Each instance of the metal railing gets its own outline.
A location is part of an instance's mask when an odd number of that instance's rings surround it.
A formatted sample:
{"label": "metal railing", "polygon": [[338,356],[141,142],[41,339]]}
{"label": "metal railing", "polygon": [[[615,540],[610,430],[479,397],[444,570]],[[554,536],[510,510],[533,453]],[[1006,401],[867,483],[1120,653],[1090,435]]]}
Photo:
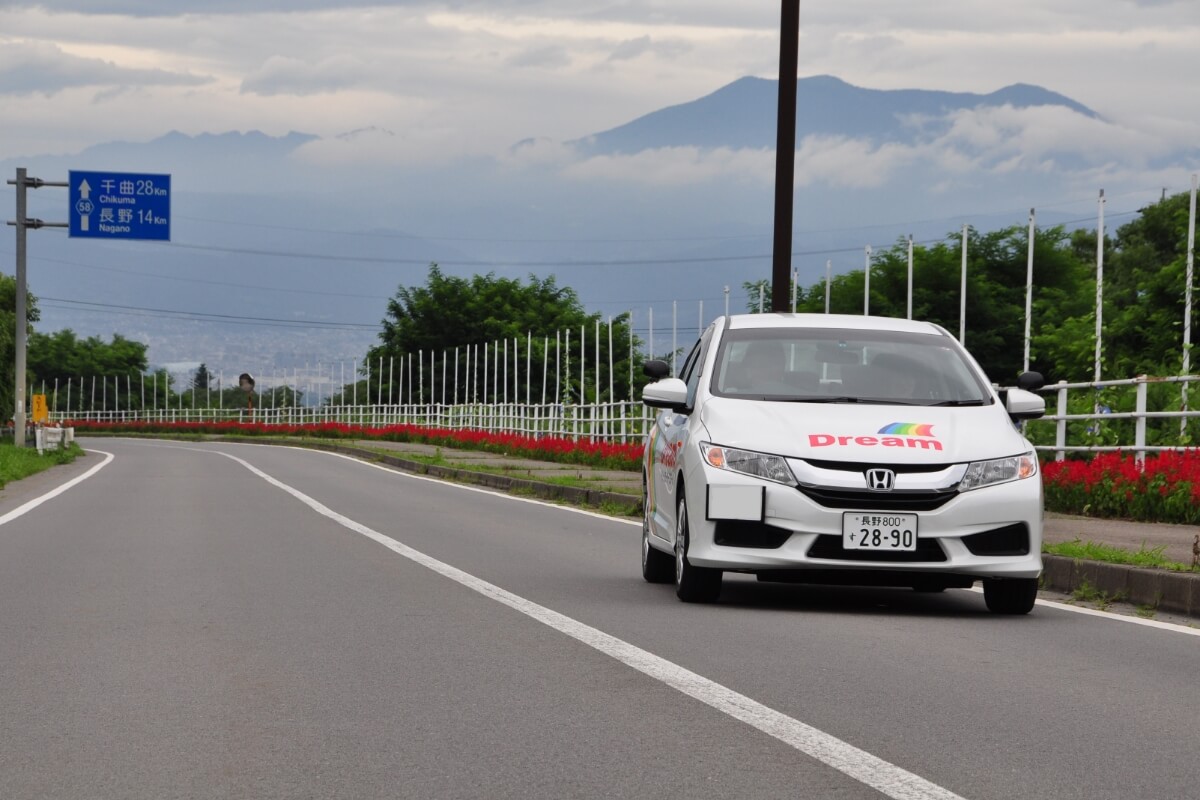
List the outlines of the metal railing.
{"label": "metal railing", "polygon": [[1187,409],[1187,392],[1191,383],[1200,379],[1197,375],[1154,377],[1144,375],[1129,379],[1081,383],[1060,382],[1043,388],[1040,392],[1047,395],[1047,416],[1026,423],[1026,433],[1039,451],[1054,453],[1055,460],[1064,460],[1069,453],[1132,452],[1139,463],[1143,462],[1147,453],[1196,449],[1189,421],[1200,416],[1200,410]]}
{"label": "metal railing", "polygon": [[[658,412],[636,401],[593,404],[444,404],[438,403],[259,408],[253,410],[220,408],[197,409],[179,408],[54,412],[50,415],[55,422],[254,423],[273,425],[307,425],[333,423],[369,428],[403,425],[539,437],[547,436],[625,443],[642,441]],[[1130,452],[1141,462],[1147,453],[1197,448],[1192,428],[1200,435],[1200,425],[1188,424],[1200,411],[1186,409],[1186,388],[1200,376],[1190,375],[1054,384],[1040,390],[1047,400],[1047,416],[1026,423],[1026,433],[1039,451],[1063,461],[1071,453]]]}
{"label": "metal railing", "polygon": [[228,422],[302,426],[333,423],[365,428],[379,428],[397,425],[521,435],[537,438],[549,436],[621,443],[640,442],[649,430],[657,412],[641,403],[621,402],[580,405],[560,404],[409,404],[238,409],[198,409],[178,408],[61,412],[51,413],[52,421],[62,424],[74,422],[119,423],[199,424]]}

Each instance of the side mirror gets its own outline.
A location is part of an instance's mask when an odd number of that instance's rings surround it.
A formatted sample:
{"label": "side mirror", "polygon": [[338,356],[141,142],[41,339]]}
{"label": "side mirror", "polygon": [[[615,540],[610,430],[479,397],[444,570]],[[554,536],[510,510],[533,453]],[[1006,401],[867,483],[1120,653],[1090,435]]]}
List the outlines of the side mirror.
{"label": "side mirror", "polygon": [[1007,413],[1014,422],[1041,418],[1045,413],[1045,401],[1042,397],[1022,388],[1016,388],[1007,390],[1005,402]]}
{"label": "side mirror", "polygon": [[658,382],[670,374],[670,366],[665,360],[651,360],[643,363],[643,374]]}
{"label": "side mirror", "polygon": [[687,385],[681,380],[677,378],[666,378],[647,385],[643,391],[642,401],[645,405],[658,408],[665,408],[677,411],[683,410],[686,406],[687,396]]}
{"label": "side mirror", "polygon": [[1044,377],[1041,373],[1031,371],[1020,374],[1017,379],[1017,387],[1025,391],[1034,392],[1044,387],[1045,383]]}

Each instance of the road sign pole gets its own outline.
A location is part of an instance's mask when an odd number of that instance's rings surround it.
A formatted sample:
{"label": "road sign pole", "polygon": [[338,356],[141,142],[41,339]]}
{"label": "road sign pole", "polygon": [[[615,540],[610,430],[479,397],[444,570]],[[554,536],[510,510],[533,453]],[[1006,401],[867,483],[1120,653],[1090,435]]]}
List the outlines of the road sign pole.
{"label": "road sign pole", "polygon": [[25,400],[26,380],[27,312],[27,280],[26,276],[27,246],[26,233],[29,228],[54,227],[66,227],[66,223],[48,223],[27,217],[27,189],[44,186],[67,187],[66,182],[49,182],[27,177],[27,168],[17,168],[15,180],[7,182],[16,187],[16,220],[9,223],[16,228],[15,277],[16,281],[15,304],[15,333],[14,337],[15,355],[14,387],[15,405],[13,420],[14,424],[14,444],[24,447],[26,436],[25,426],[26,416]]}
{"label": "road sign pole", "polygon": [[16,168],[16,249],[15,334],[15,361],[14,384],[15,405],[14,420],[14,444],[19,447],[25,446],[26,430],[25,394],[26,384],[27,309],[27,286],[26,265],[27,176],[26,168]]}

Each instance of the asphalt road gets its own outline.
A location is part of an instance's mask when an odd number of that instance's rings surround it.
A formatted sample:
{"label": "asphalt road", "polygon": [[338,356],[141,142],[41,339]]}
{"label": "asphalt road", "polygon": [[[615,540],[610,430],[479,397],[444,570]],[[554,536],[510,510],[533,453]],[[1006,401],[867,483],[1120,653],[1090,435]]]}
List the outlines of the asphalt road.
{"label": "asphalt road", "polygon": [[[639,529],[627,523],[406,475],[326,453],[273,447],[107,440],[83,443],[115,457],[93,475],[22,515],[0,519],[0,798],[561,798],[565,797],[1046,798],[1200,798],[1200,636],[1042,606],[1022,619],[991,616],[977,593],[778,586],[730,578],[721,604],[709,607],[679,604],[670,587],[645,584],[638,571]],[[0,516],[103,462],[96,454],[0,494]]]}

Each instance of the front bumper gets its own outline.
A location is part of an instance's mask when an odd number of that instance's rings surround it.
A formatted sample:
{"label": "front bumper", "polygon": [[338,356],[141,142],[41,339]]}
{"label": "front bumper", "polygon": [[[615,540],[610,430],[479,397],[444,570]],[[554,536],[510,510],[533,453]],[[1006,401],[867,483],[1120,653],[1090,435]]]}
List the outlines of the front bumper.
{"label": "front bumper", "polygon": [[[701,466],[705,474],[687,484],[690,539],[688,557],[693,565],[757,574],[769,580],[773,571],[782,580],[800,580],[804,571],[835,573],[841,571],[862,575],[853,582],[866,582],[876,572],[881,583],[895,582],[894,573],[971,578],[1036,578],[1042,573],[1042,490],[1039,476],[961,493],[936,509],[918,512],[918,549],[916,553],[841,550],[843,512],[864,509],[828,507],[818,504],[795,488]],[[752,486],[765,488],[762,520],[734,522],[710,518],[707,486]],[[1020,538],[1026,545],[1022,554],[1002,545]]]}

